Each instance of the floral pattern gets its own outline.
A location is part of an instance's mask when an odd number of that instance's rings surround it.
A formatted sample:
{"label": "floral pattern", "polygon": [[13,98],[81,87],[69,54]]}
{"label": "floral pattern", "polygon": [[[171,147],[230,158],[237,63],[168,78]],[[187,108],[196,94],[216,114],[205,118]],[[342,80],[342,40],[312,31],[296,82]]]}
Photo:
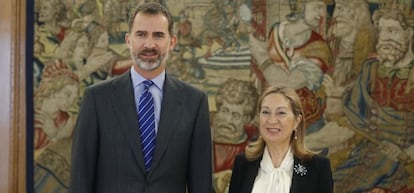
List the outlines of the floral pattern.
{"label": "floral pattern", "polygon": [[307,174],[307,170],[306,167],[300,164],[295,164],[294,167],[294,172],[299,175],[303,176]]}

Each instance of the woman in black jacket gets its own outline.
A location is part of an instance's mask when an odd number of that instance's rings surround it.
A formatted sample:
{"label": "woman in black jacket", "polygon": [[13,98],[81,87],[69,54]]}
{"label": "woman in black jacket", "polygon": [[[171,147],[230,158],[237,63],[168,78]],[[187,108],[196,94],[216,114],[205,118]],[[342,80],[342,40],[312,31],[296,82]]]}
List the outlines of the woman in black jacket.
{"label": "woman in black jacket", "polygon": [[329,193],[333,193],[333,182],[329,159],[315,154],[306,149],[304,143],[305,127],[303,110],[299,98],[294,89],[283,87],[269,87],[263,94],[259,100],[258,104],[259,120],[259,128],[260,136],[256,141],[252,141],[246,148],[245,153],[238,155],[235,160],[230,184],[229,193]]}

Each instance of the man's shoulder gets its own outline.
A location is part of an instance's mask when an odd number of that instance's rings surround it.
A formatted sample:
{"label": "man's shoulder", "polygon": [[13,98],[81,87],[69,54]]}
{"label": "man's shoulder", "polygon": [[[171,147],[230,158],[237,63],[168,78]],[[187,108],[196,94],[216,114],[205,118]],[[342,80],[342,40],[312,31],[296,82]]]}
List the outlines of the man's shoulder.
{"label": "man's shoulder", "polygon": [[167,77],[166,80],[167,80],[166,83],[169,84],[168,86],[173,88],[181,90],[184,92],[198,94],[205,94],[205,92],[191,84],[182,80],[180,80],[170,75],[165,76]]}
{"label": "man's shoulder", "polygon": [[130,83],[130,81],[131,81],[129,77],[130,77],[129,72],[124,72],[123,74],[113,77],[110,78],[99,82],[94,84],[87,87],[88,90],[98,90],[107,89],[113,85],[115,84],[119,84],[128,83],[128,78]]}

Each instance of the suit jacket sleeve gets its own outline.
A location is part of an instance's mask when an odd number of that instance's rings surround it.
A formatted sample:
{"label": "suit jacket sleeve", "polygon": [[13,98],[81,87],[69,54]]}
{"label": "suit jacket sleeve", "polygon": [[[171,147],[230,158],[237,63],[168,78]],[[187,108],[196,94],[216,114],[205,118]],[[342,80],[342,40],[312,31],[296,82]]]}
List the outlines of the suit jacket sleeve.
{"label": "suit jacket sleeve", "polygon": [[250,193],[252,190],[255,179],[257,175],[260,163],[261,158],[254,161],[247,161],[247,160],[244,153],[241,153],[236,156],[232,172],[229,189],[229,193]]}
{"label": "suit jacket sleeve", "polygon": [[240,193],[240,192],[239,188],[242,182],[241,178],[242,174],[241,175],[242,164],[241,166],[242,160],[243,158],[241,154],[240,154],[236,156],[233,167],[232,172],[232,174],[229,187],[229,193]]}
{"label": "suit jacket sleeve", "polygon": [[328,158],[321,158],[319,163],[320,166],[318,180],[318,187],[320,187],[320,190],[317,192],[324,193],[333,193],[333,181],[331,169],[330,164],[330,162]]}
{"label": "suit jacket sleeve", "polygon": [[69,192],[72,193],[95,193],[95,188],[94,186],[95,182],[95,164],[97,159],[98,145],[98,126],[97,115],[93,93],[91,89],[87,88],[81,105],[76,126],[74,130],[74,134],[72,147],[71,178]]}
{"label": "suit jacket sleeve", "polygon": [[[201,99],[200,104],[197,105],[198,109],[196,119],[194,125],[194,129],[192,137],[191,147],[191,151],[188,169],[189,172],[188,177],[188,193],[212,193],[212,166],[211,133],[209,115],[209,111],[207,97],[205,93],[203,93]],[[192,104],[186,104],[189,105],[194,105]]]}

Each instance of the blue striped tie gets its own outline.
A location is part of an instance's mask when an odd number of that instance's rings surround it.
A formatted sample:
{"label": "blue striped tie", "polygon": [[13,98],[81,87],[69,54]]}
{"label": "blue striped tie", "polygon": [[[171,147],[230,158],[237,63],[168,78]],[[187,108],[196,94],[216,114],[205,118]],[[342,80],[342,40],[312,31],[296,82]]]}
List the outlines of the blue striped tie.
{"label": "blue striped tie", "polygon": [[149,87],[154,83],[148,79],[142,83],[144,83],[144,89],[139,101],[138,116],[140,129],[139,129],[141,141],[145,164],[146,170],[148,171],[150,170],[153,153],[155,146],[155,124],[154,105],[153,98],[151,92],[149,92]]}

